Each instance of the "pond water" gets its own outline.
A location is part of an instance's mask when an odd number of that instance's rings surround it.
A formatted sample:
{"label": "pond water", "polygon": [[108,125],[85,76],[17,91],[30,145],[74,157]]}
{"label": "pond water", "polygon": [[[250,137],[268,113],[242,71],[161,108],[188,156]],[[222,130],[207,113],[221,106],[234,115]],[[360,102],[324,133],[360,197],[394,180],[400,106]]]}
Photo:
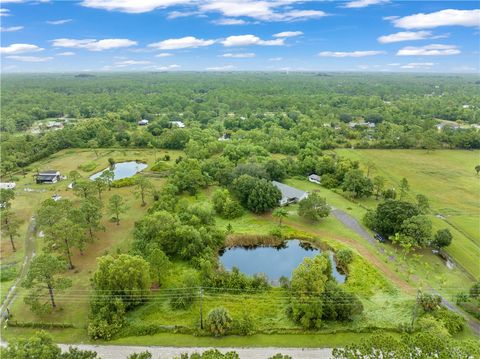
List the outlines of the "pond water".
{"label": "pond water", "polygon": [[[127,162],[115,163],[113,170],[114,174],[114,180],[117,180],[130,177],[143,170],[148,166],[144,163],[133,161],[129,161]],[[110,167],[105,169],[90,176],[90,180],[94,180],[107,170],[111,169]]]}
{"label": "pond water", "polygon": [[[241,247],[237,247],[226,249],[220,256],[220,261],[227,270],[231,270],[233,267],[237,267],[240,271],[246,274],[251,275],[259,273],[264,273],[272,282],[276,282],[283,276],[290,278],[293,271],[306,257],[313,257],[321,253],[320,250],[309,246],[297,240],[290,240],[285,242],[285,246],[279,248],[275,247],[257,247],[253,248]],[[332,264],[332,274],[336,281],[342,284],[345,280],[346,276],[338,271],[335,264],[333,253],[329,251],[329,257]]]}

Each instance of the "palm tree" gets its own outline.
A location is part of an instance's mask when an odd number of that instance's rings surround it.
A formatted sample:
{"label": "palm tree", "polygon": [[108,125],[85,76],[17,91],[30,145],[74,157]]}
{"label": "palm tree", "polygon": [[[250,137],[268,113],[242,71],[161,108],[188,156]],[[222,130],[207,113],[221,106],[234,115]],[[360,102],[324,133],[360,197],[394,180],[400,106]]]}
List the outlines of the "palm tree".
{"label": "palm tree", "polygon": [[280,226],[281,228],[283,219],[287,217],[289,213],[288,212],[285,208],[281,207],[278,208],[277,208],[272,212],[272,216],[278,218],[279,222],[279,228]]}

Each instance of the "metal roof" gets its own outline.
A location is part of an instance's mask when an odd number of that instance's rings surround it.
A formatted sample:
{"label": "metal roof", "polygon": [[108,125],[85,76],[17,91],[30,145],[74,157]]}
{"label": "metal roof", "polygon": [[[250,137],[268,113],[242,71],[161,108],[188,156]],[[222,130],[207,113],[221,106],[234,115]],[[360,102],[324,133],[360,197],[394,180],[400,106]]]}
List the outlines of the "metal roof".
{"label": "metal roof", "polygon": [[293,198],[301,198],[306,195],[306,192],[293,187],[287,185],[276,181],[272,181],[272,184],[277,187],[280,191],[282,195],[282,198],[290,199]]}

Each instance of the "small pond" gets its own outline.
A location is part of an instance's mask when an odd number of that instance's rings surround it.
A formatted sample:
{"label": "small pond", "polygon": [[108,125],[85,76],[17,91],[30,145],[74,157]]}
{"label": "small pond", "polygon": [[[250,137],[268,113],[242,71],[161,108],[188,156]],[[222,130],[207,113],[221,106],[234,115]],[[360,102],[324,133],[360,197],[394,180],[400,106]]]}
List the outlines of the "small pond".
{"label": "small pond", "polygon": [[[125,162],[116,163],[113,168],[114,176],[114,180],[117,180],[130,177],[143,170],[148,166],[144,163],[133,161],[129,161]],[[100,176],[104,171],[112,169],[110,167],[105,169],[90,176],[90,180],[94,180]]]}
{"label": "small pond", "polygon": [[[272,282],[277,282],[283,276],[290,278],[293,271],[306,257],[313,257],[321,253],[321,251],[297,240],[290,240],[285,242],[285,245],[281,247],[257,247],[253,248],[241,247],[236,247],[227,249],[222,253],[220,253],[220,260],[224,267],[229,270],[236,266],[241,272],[249,275],[253,275],[259,273],[265,273]],[[346,276],[338,271],[335,264],[333,253],[329,251],[329,257],[332,264],[332,274],[338,283],[344,283]]]}

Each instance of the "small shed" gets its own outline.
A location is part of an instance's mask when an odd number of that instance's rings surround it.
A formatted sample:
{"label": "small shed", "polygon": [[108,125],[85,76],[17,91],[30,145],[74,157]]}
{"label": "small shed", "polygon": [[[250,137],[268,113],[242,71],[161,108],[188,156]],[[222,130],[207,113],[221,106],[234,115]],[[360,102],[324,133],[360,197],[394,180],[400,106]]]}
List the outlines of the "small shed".
{"label": "small shed", "polygon": [[36,183],[39,184],[43,184],[47,183],[48,184],[52,184],[58,182],[61,178],[60,172],[56,170],[46,170],[48,171],[43,171],[38,173],[36,176]]}
{"label": "small shed", "polygon": [[308,180],[313,183],[320,184],[321,180],[321,177],[319,175],[315,174],[312,174],[308,176]]}
{"label": "small shed", "polygon": [[145,119],[141,119],[143,120],[138,121],[138,125],[141,126],[145,126],[149,124],[149,121]]}

